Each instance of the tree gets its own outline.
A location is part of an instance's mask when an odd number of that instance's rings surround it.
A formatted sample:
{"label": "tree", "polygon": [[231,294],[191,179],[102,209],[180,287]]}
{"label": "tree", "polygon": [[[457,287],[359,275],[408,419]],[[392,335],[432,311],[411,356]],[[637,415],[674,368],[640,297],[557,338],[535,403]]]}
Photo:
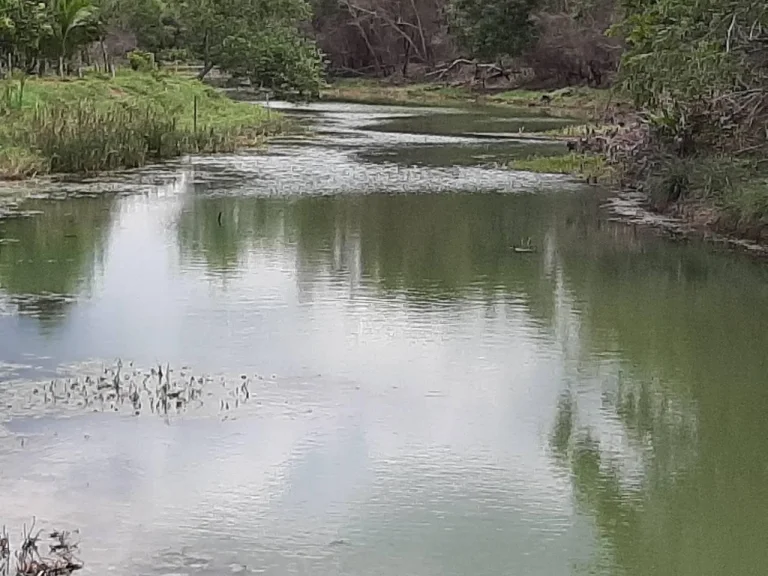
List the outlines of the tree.
{"label": "tree", "polygon": [[483,59],[496,60],[506,56],[518,56],[531,44],[535,36],[535,28],[530,14],[537,4],[537,0],[451,0],[450,10],[452,29],[462,47],[469,52],[471,56]]}
{"label": "tree", "polygon": [[133,34],[139,47],[144,50],[154,53],[175,47],[180,33],[177,11],[179,6],[176,2],[163,0],[99,0],[99,14],[103,32],[119,30],[127,31]]}
{"label": "tree", "polygon": [[98,36],[98,10],[92,0],[51,0],[50,8],[53,26],[52,25],[54,43],[53,50],[58,59],[60,75],[65,75],[64,65],[65,59],[71,56],[75,48],[96,40]]}
{"label": "tree", "polygon": [[282,92],[294,90],[309,94],[316,93],[320,87],[322,60],[314,44],[301,33],[299,27],[311,17],[310,6],[303,0],[182,0],[179,11],[185,45],[203,60],[202,78],[215,66],[238,76],[249,78],[253,84]]}
{"label": "tree", "polygon": [[0,0],[0,57],[9,68],[16,67],[27,69],[34,67],[44,44],[53,35],[52,22],[46,4],[33,0]]}
{"label": "tree", "polygon": [[288,95],[295,90],[300,96],[315,97],[319,95],[321,72],[321,59],[316,47],[295,29],[285,28],[268,28],[256,34],[240,34],[230,37],[219,54],[219,63],[221,67],[238,77],[248,78],[253,85],[269,89],[281,95]]}

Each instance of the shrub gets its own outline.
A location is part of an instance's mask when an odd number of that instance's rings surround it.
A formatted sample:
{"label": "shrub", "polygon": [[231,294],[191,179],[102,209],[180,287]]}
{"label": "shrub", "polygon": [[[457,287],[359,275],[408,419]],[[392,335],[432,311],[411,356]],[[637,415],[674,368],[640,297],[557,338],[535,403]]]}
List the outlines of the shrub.
{"label": "shrub", "polygon": [[128,54],[130,67],[136,71],[148,72],[155,68],[155,63],[154,54],[139,50],[134,50]]}

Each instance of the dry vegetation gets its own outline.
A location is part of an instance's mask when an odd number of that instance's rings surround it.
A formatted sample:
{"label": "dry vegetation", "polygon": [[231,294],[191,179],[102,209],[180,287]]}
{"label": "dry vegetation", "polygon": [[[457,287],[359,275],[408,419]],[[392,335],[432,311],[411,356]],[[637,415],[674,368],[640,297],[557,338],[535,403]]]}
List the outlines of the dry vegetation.
{"label": "dry vegetation", "polygon": [[[530,3],[534,42],[523,48],[505,46],[520,30],[501,30],[497,43],[502,51],[496,57],[483,53],[473,54],[462,46],[451,18],[453,4],[447,0],[343,0],[339,3],[316,0],[313,25],[318,43],[329,58],[331,72],[333,76],[394,78],[414,82],[435,81],[453,85],[478,85],[492,89],[509,89],[523,86],[552,89],[565,86],[584,85],[603,88],[612,82],[621,55],[622,42],[604,33],[618,18],[616,2],[612,0],[565,2],[554,0]],[[514,54],[504,54],[505,47]]]}
{"label": "dry vegetation", "polygon": [[71,540],[72,533],[65,531],[54,531],[46,534],[42,529],[36,529],[34,520],[29,530],[24,526],[19,546],[14,548],[11,538],[5,528],[0,533],[0,576],[67,576],[83,568],[83,564],[76,556],[78,545]]}

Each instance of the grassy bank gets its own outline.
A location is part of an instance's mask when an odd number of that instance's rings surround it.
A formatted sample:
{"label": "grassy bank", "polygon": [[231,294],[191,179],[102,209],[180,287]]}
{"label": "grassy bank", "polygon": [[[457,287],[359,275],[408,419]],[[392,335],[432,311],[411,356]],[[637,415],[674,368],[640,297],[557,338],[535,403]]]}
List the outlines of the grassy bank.
{"label": "grassy bank", "polygon": [[67,79],[50,78],[0,81],[0,178],[15,179],[56,172],[87,173],[132,167],[193,152],[216,152],[257,145],[267,136],[284,130],[284,120],[280,115],[253,104],[232,101],[217,91],[193,79],[171,74],[120,71],[114,79],[99,75]]}
{"label": "grassy bank", "polygon": [[388,105],[433,106],[493,105],[515,107],[540,108],[550,114],[592,119],[602,116],[608,106],[616,103],[616,98],[612,99],[610,91],[580,87],[549,91],[514,90],[493,93],[478,91],[462,86],[448,86],[440,84],[420,84],[396,85],[376,80],[345,80],[335,80],[322,94],[323,99],[338,101]]}
{"label": "grassy bank", "polygon": [[527,158],[512,160],[508,166],[512,169],[538,173],[561,174],[570,175],[582,179],[590,183],[610,183],[614,178],[614,169],[608,164],[603,156],[590,154],[572,153],[550,156],[531,156]]}
{"label": "grassy bank", "polygon": [[653,208],[658,211],[678,216],[698,227],[764,244],[768,244],[768,171],[761,159],[743,159],[724,154],[699,154],[684,158],[667,155],[650,159],[647,167],[634,180],[647,195]]}

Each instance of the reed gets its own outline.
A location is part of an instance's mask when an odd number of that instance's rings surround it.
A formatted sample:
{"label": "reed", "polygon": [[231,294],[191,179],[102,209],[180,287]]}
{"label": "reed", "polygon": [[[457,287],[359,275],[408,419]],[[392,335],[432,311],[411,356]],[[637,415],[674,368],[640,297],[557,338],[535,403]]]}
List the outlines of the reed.
{"label": "reed", "polygon": [[238,134],[232,130],[211,128],[194,130],[183,123],[178,116],[169,115],[161,108],[150,105],[139,107],[126,107],[120,104],[98,105],[94,102],[84,101],[74,107],[56,104],[34,110],[31,122],[23,124],[30,129],[17,137],[49,162],[49,172],[89,173],[141,166],[149,162],[176,157],[187,153],[232,151],[236,146]]}
{"label": "reed", "polygon": [[0,82],[0,179],[16,179],[47,173],[72,173],[89,174],[139,166],[192,153],[216,153],[260,145],[266,136],[284,131],[284,120],[279,114],[270,116],[261,106],[233,101],[196,81],[168,75],[121,73],[114,80],[92,77],[68,82],[46,79],[33,79],[23,84],[13,80]]}
{"label": "reed", "polygon": [[35,152],[27,148],[21,147],[0,147],[0,180],[21,180],[33,177],[39,174],[48,172],[48,165],[47,161]]}

